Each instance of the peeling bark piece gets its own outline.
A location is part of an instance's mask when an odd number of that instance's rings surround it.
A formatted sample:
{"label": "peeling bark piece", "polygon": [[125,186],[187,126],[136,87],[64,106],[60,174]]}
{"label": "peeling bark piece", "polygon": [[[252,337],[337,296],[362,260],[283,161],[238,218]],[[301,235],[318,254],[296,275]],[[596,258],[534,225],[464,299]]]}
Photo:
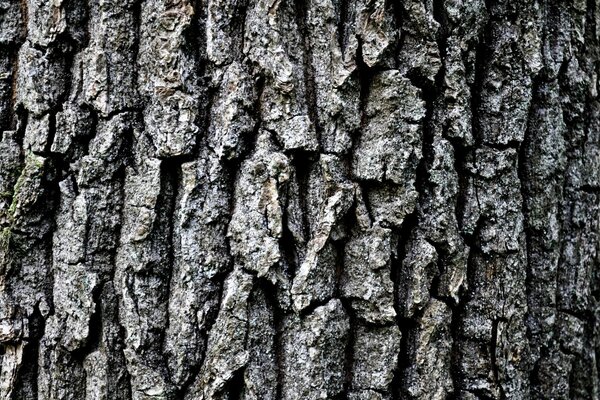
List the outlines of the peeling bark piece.
{"label": "peeling bark piece", "polygon": [[13,395],[14,389],[17,385],[19,368],[22,363],[23,357],[23,349],[24,345],[20,343],[16,345],[5,345],[3,349],[4,353],[2,356],[0,365],[2,369],[0,373],[0,394],[1,398],[8,399]]}
{"label": "peeling bark piece", "polygon": [[[475,182],[476,198],[471,200],[478,205],[478,219],[483,217],[479,233],[479,237],[481,249],[484,253],[507,253],[519,250],[520,235],[523,230],[523,217],[521,211],[522,202],[520,189],[517,183],[519,179],[517,173],[517,154],[514,149],[498,150],[486,147],[476,150],[474,167],[477,178]],[[475,228],[474,224],[475,220],[471,219],[468,226]],[[498,203],[498,199],[504,200]]]}
{"label": "peeling bark piece", "polygon": [[282,379],[281,395],[283,400],[313,400],[334,397],[342,392],[344,380],[344,356],[348,338],[349,328],[349,319],[340,301],[335,299],[322,306],[315,308],[312,313],[301,319],[297,316],[292,314],[284,325],[283,344],[283,351],[285,363],[282,372]]}
{"label": "peeling bark piece", "polygon": [[396,70],[389,70],[377,74],[373,80],[367,101],[366,112],[367,121],[354,152],[352,167],[353,174],[359,179],[386,182],[386,184],[377,186],[367,194],[371,203],[375,221],[400,226],[404,218],[415,206],[417,193],[414,187],[417,166],[421,156],[422,127],[420,122],[425,114],[424,104],[420,97],[420,92]]}
{"label": "peeling bark piece", "polygon": [[299,149],[311,151],[318,149],[318,142],[314,127],[309,117],[306,101],[306,84],[303,79],[304,73],[301,39],[291,3],[278,1],[258,0],[249,9],[245,19],[244,53],[250,60],[259,65],[266,78],[260,104],[263,127],[275,133],[285,150]]}
{"label": "peeling bark piece", "polygon": [[353,184],[345,181],[341,173],[340,159],[336,156],[324,155],[320,159],[320,171],[323,177],[324,183],[318,181],[316,190],[325,192],[321,202],[312,210],[319,212],[318,217],[313,217],[312,236],[307,245],[305,255],[299,270],[294,278],[291,290],[294,310],[300,312],[312,303],[325,300],[333,296],[335,281],[336,256],[335,249],[331,244],[331,240],[335,238],[335,228],[342,217],[346,214],[353,203],[355,191]]}
{"label": "peeling bark piece", "polygon": [[394,322],[396,315],[394,308],[393,282],[390,277],[392,246],[391,230],[376,226],[350,239],[346,245],[343,273],[342,272],[340,291],[342,296],[350,300],[352,307],[360,318],[372,323],[379,323]]}
{"label": "peeling bark piece", "polygon": [[63,334],[59,333],[61,345],[71,353],[85,344],[89,334],[89,320],[95,309],[95,305],[92,294],[99,282],[98,275],[86,268],[86,240],[88,213],[88,206],[85,196],[76,196],[73,187],[73,183],[65,180],[61,185],[61,200],[58,219],[61,229],[57,230],[54,237],[54,245],[56,249],[53,266],[57,278],[53,294],[55,311],[49,322],[52,331],[64,330]]}
{"label": "peeling bark piece", "polygon": [[[355,54],[357,47],[356,31],[348,33],[338,31],[338,25],[336,19],[336,3],[330,0],[308,1],[306,21],[312,69],[314,76],[318,126],[320,130],[320,141],[324,151],[330,153],[346,153],[350,148],[354,132],[358,129],[360,122],[360,90],[357,80]],[[347,41],[343,47],[340,38]],[[348,7],[358,7],[349,3]],[[345,15],[338,18],[346,18]]]}
{"label": "peeling bark piece", "polygon": [[362,391],[371,390],[388,395],[391,391],[391,384],[397,364],[400,347],[401,334],[398,326],[394,325],[387,327],[367,327],[359,325],[355,335],[353,347],[353,358],[352,379],[351,383],[352,391]]}
{"label": "peeling bark piece", "polygon": [[414,399],[426,399],[441,400],[446,399],[449,394],[453,392],[453,380],[451,376],[452,340],[450,333],[451,329],[452,312],[446,304],[432,298],[424,308],[424,313],[418,320],[417,327],[409,335],[409,354],[410,360],[408,369],[404,372],[406,384],[405,389],[407,398]]}
{"label": "peeling bark piece", "polygon": [[361,40],[362,57],[365,64],[369,67],[373,67],[381,63],[393,48],[398,37],[398,33],[394,27],[393,16],[390,9],[386,5],[385,0],[366,0],[358,13],[358,35]]}
{"label": "peeling bark piece", "polygon": [[436,248],[436,252],[443,262],[438,263],[439,275],[439,280],[437,288],[437,295],[458,304],[460,300],[460,294],[467,282],[467,263],[469,250],[460,234],[457,217],[456,207],[459,200],[459,177],[455,169],[456,156],[453,147],[447,140],[435,137],[433,143],[433,159],[427,170],[428,177],[431,187],[426,189],[424,198],[418,209],[419,221],[423,237]]}
{"label": "peeling bark piece", "polygon": [[408,76],[413,76],[424,79],[430,83],[434,83],[436,75],[442,65],[440,52],[446,49],[438,49],[437,37],[439,28],[439,24],[434,17],[433,2],[426,2],[419,0],[406,0],[401,3],[403,12],[402,25],[402,36],[403,34],[402,46],[399,53],[399,64],[402,72]]}
{"label": "peeling bark piece", "polygon": [[196,124],[199,116],[200,91],[195,73],[197,66],[196,54],[186,50],[186,34],[191,28],[194,12],[191,2],[187,0],[173,2],[166,0],[146,1],[142,5],[140,41],[137,59],[140,67],[138,79],[138,88],[147,101],[147,106],[144,111],[144,120],[147,132],[156,148],[156,157],[166,157],[190,154],[195,147],[199,128]]}
{"label": "peeling bark piece", "polygon": [[56,114],[56,130],[54,138],[50,148],[51,152],[56,153],[64,154],[72,157],[74,152],[77,147],[77,140],[91,135],[93,124],[92,117],[90,112],[69,102],[64,105],[62,110]]}
{"label": "peeling bark piece", "polygon": [[438,272],[438,254],[435,247],[422,238],[417,237],[411,240],[406,256],[403,261],[400,273],[400,280],[398,288],[398,293],[400,308],[404,317],[409,318],[413,317],[416,313],[426,307],[430,300],[430,289],[434,278]]}
{"label": "peeling bark piece", "polygon": [[273,308],[267,300],[266,291],[260,288],[254,290],[250,298],[248,317],[248,337],[247,346],[249,353],[248,364],[244,372],[244,386],[242,400],[275,400],[277,396],[278,377],[277,366],[277,349],[275,341],[276,331]]}
{"label": "peeling bark piece", "polygon": [[227,254],[227,242],[226,235],[228,220],[231,214],[230,209],[231,193],[228,185],[232,181],[218,161],[217,156],[208,149],[198,161],[182,164],[182,182],[176,214],[179,218],[175,227],[176,240],[180,241],[175,250],[176,262],[182,262],[192,267],[199,274],[210,279],[227,271],[230,266],[231,256]]}
{"label": "peeling bark piece", "polygon": [[282,233],[282,211],[279,191],[289,178],[289,160],[284,154],[276,151],[267,131],[263,131],[257,140],[256,148],[253,154],[242,166],[241,173],[236,184],[234,211],[229,226],[228,235],[231,239],[232,253],[236,258],[236,262],[251,271],[255,271],[259,277],[267,276],[272,266],[279,262],[281,256],[278,243]]}
{"label": "peeling bark piece", "polygon": [[20,148],[16,140],[16,131],[3,131],[0,141],[0,224],[8,227],[11,213],[10,209],[12,202],[14,187],[20,174]]}
{"label": "peeling bark piece", "polygon": [[239,52],[241,54],[244,35],[243,34],[245,13],[248,1],[246,0],[208,0],[207,5],[206,34],[206,51],[209,60],[218,66],[223,66],[231,63]]}
{"label": "peeling bark piece", "polygon": [[6,277],[3,273],[0,284],[3,291],[0,295],[0,343],[6,344],[9,343],[14,343],[20,340],[29,333],[28,321],[22,316],[18,309],[18,305],[14,304],[10,295],[6,290]]}
{"label": "peeling bark piece", "polygon": [[418,193],[411,183],[408,187],[400,186],[390,183],[370,185],[366,191],[368,208],[370,209],[373,220],[383,226],[396,228],[401,226],[406,216],[413,212],[417,204]]}
{"label": "peeling bark piece", "polygon": [[32,153],[28,153],[25,159],[25,164],[15,185],[13,192],[12,202],[9,208],[9,212],[13,228],[37,238],[41,238],[44,234],[50,231],[50,226],[48,221],[42,224],[37,224],[45,220],[43,203],[46,195],[44,187],[46,179],[46,174],[50,171],[50,167],[48,158],[36,155]]}
{"label": "peeling bark piece", "polygon": [[59,100],[64,94],[66,86],[65,76],[63,72],[65,68],[65,60],[55,51],[49,49],[43,50],[38,49],[26,42],[21,48],[19,52],[19,59],[17,89],[16,94],[18,103],[34,114],[40,116],[54,108]]}
{"label": "peeling bark piece", "polygon": [[26,150],[39,153],[44,151],[48,145],[48,141],[50,134],[50,124],[49,115],[47,114],[39,118],[32,118],[29,120],[26,128],[23,146]]}
{"label": "peeling bark piece", "polygon": [[42,0],[24,0],[26,3],[27,17],[26,21],[28,22],[27,26],[28,38],[34,45],[45,47],[56,41],[61,34],[65,32],[67,25],[66,11],[65,6],[67,2],[63,0],[48,1]]}
{"label": "peeling bark piece", "polygon": [[82,88],[82,96],[86,103],[92,107],[105,117],[115,113],[138,106],[135,75],[129,72],[136,67],[137,31],[131,28],[135,23],[134,0],[109,0],[102,3],[91,3],[89,19],[89,44],[81,54]]}
{"label": "peeling bark piece", "polygon": [[168,322],[168,283],[170,267],[169,262],[168,216],[172,214],[172,201],[167,200],[173,196],[173,182],[161,169],[162,161],[155,159],[144,159],[135,169],[127,167],[124,190],[125,194],[120,244],[116,260],[115,286],[119,294],[119,319],[125,330],[124,351],[127,361],[127,368],[131,376],[132,399],[169,398],[173,392],[173,387],[167,376],[166,360],[162,354],[162,338]]}
{"label": "peeling bark piece", "polygon": [[248,143],[255,128],[256,122],[253,113],[257,99],[257,95],[252,78],[247,66],[234,62],[226,68],[220,83],[220,88],[210,113],[211,117],[210,121],[208,145],[212,148],[221,159],[236,159],[240,156]]}
{"label": "peeling bark piece", "polygon": [[222,284],[216,277],[225,273],[230,267],[231,259],[226,238],[227,225],[230,217],[230,195],[229,186],[230,180],[220,164],[216,155],[209,150],[205,150],[198,161],[181,164],[181,184],[173,217],[173,248],[174,254],[172,275],[170,280],[169,313],[169,325],[166,333],[164,346],[170,373],[173,381],[180,389],[193,375],[193,371],[200,365],[205,349],[205,342],[212,322],[218,313],[220,288]]}
{"label": "peeling bark piece", "polygon": [[444,76],[445,117],[447,125],[447,129],[446,134],[448,138],[455,138],[461,141],[465,145],[469,146],[473,144],[473,129],[472,125],[473,117],[471,107],[471,90],[467,80],[468,78],[465,64],[463,58],[464,47],[467,45],[455,36],[450,36],[447,40],[447,54],[445,58],[445,68],[446,72]]}
{"label": "peeling bark piece", "polygon": [[484,0],[473,0],[468,2],[452,1],[444,2],[443,11],[447,19],[445,23],[448,36],[446,44],[446,55],[444,59],[444,91],[447,127],[446,133],[448,138],[455,138],[465,145],[469,146],[473,144],[473,119],[471,103],[473,99],[472,92],[478,90],[475,81],[475,67],[477,60],[476,52],[479,40],[484,32],[486,19],[486,9]]}
{"label": "peeling bark piece", "polygon": [[3,226],[0,235],[0,260],[2,264],[0,271],[0,286],[4,295],[2,300],[6,316],[11,316],[12,322],[4,321],[2,325],[10,324],[8,335],[13,328],[16,336],[11,338],[14,344],[22,343],[26,346],[24,351],[29,352],[28,340],[34,335],[39,335],[32,325],[40,320],[32,315],[38,311],[44,318],[48,317],[51,301],[51,294],[48,290],[52,262],[50,236],[54,222],[49,216],[49,209],[55,207],[55,192],[50,188],[48,179],[53,170],[52,162],[47,158],[28,153],[25,157],[23,166],[12,191],[12,198],[7,214],[7,225]]}
{"label": "peeling bark piece", "polygon": [[[541,67],[540,60],[541,52],[538,34],[533,27],[533,21],[523,21],[524,27],[510,23],[503,23],[493,24],[491,35],[497,39],[493,43],[490,53],[492,56],[485,68],[482,85],[481,100],[478,104],[479,120],[482,139],[484,143],[505,145],[509,143],[522,141],[525,133],[531,99],[532,74],[538,71]],[[522,18],[529,19],[524,9]],[[536,65],[527,66],[528,62]],[[523,34],[528,35],[524,39]]]}
{"label": "peeling bark piece", "polygon": [[389,70],[377,74],[372,82],[366,108],[367,124],[361,135],[354,154],[353,167],[353,172],[356,177],[366,180],[388,181],[407,187],[413,188],[417,164],[421,157],[421,139],[422,134],[420,121],[425,117],[425,110],[424,103],[420,97],[420,91],[414,86],[396,70]]}
{"label": "peeling bark piece", "polygon": [[248,301],[255,278],[250,274],[243,271],[240,267],[236,267],[227,279],[225,283],[218,317],[213,326],[208,340],[206,357],[199,375],[190,392],[186,395],[186,399],[196,399],[209,400],[227,398],[227,384],[233,379],[235,374],[248,363],[249,353],[246,347],[246,343],[248,332]]}

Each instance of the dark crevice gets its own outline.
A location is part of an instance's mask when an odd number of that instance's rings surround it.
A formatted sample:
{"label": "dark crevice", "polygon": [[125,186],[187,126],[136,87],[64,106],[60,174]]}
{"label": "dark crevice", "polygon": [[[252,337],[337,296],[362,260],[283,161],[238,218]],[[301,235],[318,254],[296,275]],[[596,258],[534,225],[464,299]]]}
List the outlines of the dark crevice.
{"label": "dark crevice", "polygon": [[[132,44],[131,53],[133,56],[132,65],[137,66],[138,65],[139,57],[139,53],[141,37],[141,30],[142,24],[141,20],[142,10],[142,4],[144,0],[136,0],[132,5],[131,11],[132,19],[132,29],[135,33],[134,39]],[[138,82],[138,68],[136,66],[131,72],[133,76],[132,82]],[[146,106],[144,104],[140,104],[142,100],[137,92],[136,95],[136,103],[140,108],[144,108]],[[87,0],[90,1],[95,1],[93,0]]]}
{"label": "dark crevice", "polygon": [[282,399],[283,374],[285,363],[285,355],[283,349],[283,343],[285,312],[279,305],[277,297],[277,287],[269,281],[265,279],[260,279],[259,284],[265,296],[266,301],[272,311],[274,332],[275,330],[273,348],[275,356],[275,360],[277,379],[277,384],[276,388],[275,399]]}
{"label": "dark crevice", "polygon": [[408,370],[414,361],[414,352],[412,348],[414,345],[414,335],[419,325],[417,321],[422,317],[423,310],[419,310],[409,318],[397,316],[397,322],[401,332],[400,350],[398,358],[397,365],[392,382],[392,398],[398,400],[407,398],[406,388],[407,386],[407,374]]}
{"label": "dark crevice", "polygon": [[25,135],[26,128],[29,120],[29,113],[22,105],[18,105],[15,111],[16,119],[16,125],[15,129],[16,131],[15,140],[18,145],[22,148]]}
{"label": "dark crevice", "polygon": [[98,349],[101,341],[104,325],[103,321],[102,296],[104,285],[96,285],[92,290],[92,298],[94,305],[94,310],[90,316],[88,322],[88,336],[86,340],[85,345],[72,352],[72,356],[75,361],[81,364],[89,354]]}
{"label": "dark crevice", "polygon": [[347,31],[348,23],[351,19],[352,15],[350,15],[351,9],[349,6],[349,0],[339,0],[337,14],[338,18],[337,23],[337,35],[338,43],[341,53],[344,54],[347,43],[348,38]]}
{"label": "dark crevice", "polygon": [[[402,6],[402,2],[400,2],[393,0],[386,0],[385,9],[389,11],[393,18],[395,28],[398,32],[402,31],[403,20],[403,16],[404,10]],[[397,54],[402,47],[398,47],[396,52]]]}
{"label": "dark crevice", "polygon": [[481,143],[481,146],[484,146],[495,150],[502,151],[513,149],[514,150],[519,150],[521,146],[521,141],[519,140],[511,140],[506,143],[490,142],[485,141]]}
{"label": "dark crevice", "polygon": [[241,368],[234,372],[232,377],[225,385],[223,389],[224,399],[229,400],[242,400],[244,393],[244,376],[245,368]]}
{"label": "dark crevice", "polygon": [[600,194],[600,187],[587,184],[586,184],[579,186],[578,190],[579,189],[582,192],[590,194]]}
{"label": "dark crevice", "polygon": [[341,399],[347,399],[352,389],[352,382],[354,363],[354,346],[356,339],[356,328],[358,324],[357,316],[351,304],[348,300],[342,298],[340,300],[344,309],[348,315],[350,328],[348,332],[347,341],[345,345],[344,358],[344,382],[342,391],[338,397]]}
{"label": "dark crevice", "polygon": [[362,39],[359,35],[358,39],[358,44],[356,56],[356,69],[354,72],[358,81],[359,89],[359,100],[360,120],[360,124],[356,134],[357,138],[353,139],[349,150],[349,154],[354,154],[354,149],[360,139],[361,134],[365,129],[368,122],[368,118],[366,114],[366,109],[368,101],[372,82],[377,73],[380,72],[381,68],[371,68],[363,61],[363,46]]}
{"label": "dark crevice", "polygon": [[56,113],[52,112],[48,115],[49,121],[49,128],[47,140],[46,145],[45,143],[44,153],[49,154],[56,134]]}
{"label": "dark crevice", "polygon": [[359,92],[359,104],[361,115],[360,130],[363,130],[368,121],[365,110],[369,96],[372,82],[378,70],[377,68],[370,68],[365,62],[363,56],[363,45],[362,38],[358,36],[358,44],[356,58],[356,72],[360,89]]}
{"label": "dark crevice", "polygon": [[[133,164],[133,130],[129,129],[124,132],[123,139],[119,153],[122,161],[113,178],[117,182],[118,214],[119,221],[113,233],[114,243],[114,250],[110,257],[110,263],[112,267],[106,279],[106,283],[113,284],[117,267],[116,263],[117,253],[121,247],[121,239],[123,234],[124,216],[125,188],[125,184],[127,173],[127,167]],[[121,387],[124,392],[125,398],[131,398],[132,389],[131,384],[131,377],[127,368],[125,367],[127,363],[124,351],[124,346],[126,334],[126,329],[121,323],[119,316],[119,299],[120,295],[114,291],[114,304],[109,306],[114,307],[114,314],[113,319],[116,331],[114,338],[116,356],[121,360],[123,367],[122,368],[124,375],[120,377],[120,383],[116,384]]]}
{"label": "dark crevice", "polygon": [[458,181],[457,196],[455,204],[455,216],[461,236],[464,238],[465,225],[464,227],[466,208],[469,201],[469,186],[471,185],[472,178],[469,170],[469,166],[472,162],[474,155],[473,149],[469,146],[466,146],[463,141],[456,138],[448,137],[446,139],[452,144],[454,152],[454,168],[457,174]]}
{"label": "dark crevice", "polygon": [[63,104],[67,102],[71,93],[72,79],[73,74],[72,73],[75,62],[76,50],[78,47],[78,43],[67,31],[57,36],[57,45],[43,50],[49,59],[56,57],[62,59],[62,64],[63,70],[61,71],[62,75],[60,78],[62,84],[60,85],[61,93],[56,102],[52,107],[51,113],[55,113],[63,109]]}
{"label": "dark crevice", "polygon": [[28,318],[29,334],[24,344],[21,365],[15,378],[15,385],[13,393],[15,399],[33,399],[38,398],[38,372],[39,366],[38,362],[40,350],[40,341],[43,336],[45,329],[45,321],[40,312],[38,307],[36,307]]}
{"label": "dark crevice", "polygon": [[477,148],[481,146],[483,139],[481,117],[479,108],[482,103],[482,99],[485,75],[489,58],[493,52],[491,45],[492,26],[491,21],[488,21],[481,35],[475,51],[474,80],[471,86],[471,104],[470,102],[472,123],[471,124],[473,136]]}
{"label": "dark crevice", "polygon": [[[468,246],[470,250],[467,261],[467,282],[466,289],[461,296],[461,303],[453,309],[451,325],[452,338],[451,365],[451,375],[455,394],[464,389],[464,380],[465,378],[462,366],[462,360],[461,349],[463,334],[464,315],[466,307],[474,292],[474,268],[476,249],[473,242],[469,240]],[[478,234],[478,228],[474,231]]]}
{"label": "dark crevice", "polygon": [[7,92],[0,95],[0,104],[4,103],[5,107],[5,113],[0,114],[0,139],[4,130],[15,130],[17,127],[18,114],[16,113],[17,101],[17,88],[19,51],[23,41],[19,41],[14,43],[0,45],[0,53],[3,53],[3,57],[6,57],[6,61],[10,66],[10,77],[6,80],[10,81]]}
{"label": "dark crevice", "polygon": [[394,307],[396,314],[396,321],[401,333],[400,351],[398,355],[397,366],[393,373],[392,386],[392,398],[395,400],[404,399],[403,393],[405,384],[404,379],[404,372],[411,362],[408,355],[408,339],[410,330],[416,326],[415,320],[402,317],[403,313],[400,303],[400,288],[401,272],[403,264],[408,252],[411,238],[418,226],[418,215],[416,210],[406,216],[399,230],[399,238],[396,253],[396,257],[392,257],[391,270],[391,278],[394,284]]}
{"label": "dark crevice", "polygon": [[[421,75],[417,69],[409,71],[407,75],[413,85],[420,89],[422,99],[425,103],[425,117],[423,121],[422,140],[422,157],[419,161],[416,171],[415,187],[418,192],[417,206],[413,212],[406,216],[399,230],[399,239],[397,251],[397,259],[392,261],[391,276],[394,283],[394,304],[397,316],[397,322],[402,335],[397,365],[392,383],[394,399],[401,399],[406,397],[406,372],[414,360],[414,356],[411,352],[411,343],[414,339],[415,330],[424,310],[420,310],[414,315],[409,318],[405,317],[400,304],[400,290],[401,270],[409,249],[410,243],[418,231],[421,218],[421,211],[429,193],[430,184],[429,179],[429,169],[434,160],[433,146],[437,131],[440,127],[436,114],[443,105],[443,81],[445,73],[445,68],[441,67],[437,73],[434,82],[430,82],[426,77]],[[430,293],[435,287],[431,286]]]}
{"label": "dark crevice", "polygon": [[[61,7],[65,13],[66,24],[65,35],[72,39],[72,48],[77,52],[88,46],[90,38],[89,32],[90,32],[89,26],[91,18],[90,15],[91,13],[90,0],[63,0]],[[58,44],[63,40],[60,36],[57,39]]]}
{"label": "dark crevice", "polygon": [[506,318],[497,318],[492,321],[492,333],[490,345],[490,360],[494,381],[499,390],[499,397],[502,399],[506,398],[504,392],[503,387],[501,384],[499,374],[499,369],[497,357],[498,347],[498,326],[500,322],[507,322]]}
{"label": "dark crevice", "polygon": [[[333,249],[334,257],[335,277],[334,281],[335,281],[334,297],[341,298],[341,287],[344,274],[344,258],[347,234],[342,240],[334,240],[330,238],[329,241]],[[353,219],[354,215],[347,212],[341,219],[342,220],[337,222],[337,227],[333,229],[345,230],[349,226],[353,226],[349,222]]]}
{"label": "dark crevice", "polygon": [[324,299],[320,299],[311,301],[309,305],[298,313],[303,318],[314,313],[315,309],[326,305],[332,300],[336,298],[333,296],[329,296]]}
{"label": "dark crevice", "polygon": [[442,277],[448,272],[446,266],[451,264],[450,258],[452,257],[448,245],[441,243],[436,243],[426,238],[425,239],[435,250],[438,256],[437,263],[437,272],[432,280],[429,291],[429,295],[433,298],[444,303],[450,309],[453,311],[456,305],[456,300],[450,296],[443,295],[441,284]]}
{"label": "dark crevice", "polygon": [[[475,51],[474,70],[474,77],[473,82],[470,86],[471,92],[470,105],[472,134],[475,145],[471,146],[459,139],[447,138],[453,146],[455,154],[455,167],[458,177],[458,193],[455,212],[460,234],[468,247],[469,251],[466,268],[467,272],[467,285],[461,296],[460,304],[453,308],[451,325],[452,339],[451,364],[451,374],[454,391],[454,397],[459,398],[461,391],[466,390],[464,383],[466,377],[462,367],[463,328],[464,318],[466,307],[475,292],[475,275],[476,262],[475,257],[479,253],[476,241],[483,222],[481,218],[477,221],[474,231],[470,234],[466,231],[465,218],[470,199],[470,189],[474,184],[468,166],[475,161],[475,149],[481,146],[483,136],[481,130],[481,125],[479,108],[482,103],[482,93],[487,63],[490,56],[493,52],[490,46],[492,31],[492,20],[488,18],[483,29],[480,33]],[[466,62],[467,76],[470,66]],[[485,398],[485,393],[478,394]]]}
{"label": "dark crevice", "polygon": [[[163,271],[159,272],[165,280],[163,287],[164,293],[158,294],[159,298],[163,298],[167,308],[171,292],[171,283],[173,275],[175,259],[174,238],[174,227],[176,219],[176,213],[177,203],[179,195],[179,183],[181,180],[181,166],[182,160],[179,158],[170,158],[172,159],[162,161],[160,166],[161,184],[161,189],[157,203],[162,208],[157,212],[159,220],[163,219],[166,224],[164,231],[156,234],[163,236],[156,239],[164,241],[165,251],[165,255]],[[169,329],[170,315],[167,311],[166,315],[167,319],[166,324],[159,334],[161,343],[159,347],[164,353],[166,333]],[[166,357],[162,357],[161,367],[168,378],[167,382],[171,382],[170,372],[166,363]]]}
{"label": "dark crevice", "polygon": [[287,212],[283,214],[282,223],[282,229],[281,236],[279,240],[279,247],[282,254],[283,260],[281,263],[282,268],[285,275],[288,279],[293,280],[294,276],[300,265],[300,258],[299,249],[296,248],[296,241],[292,233],[289,228],[288,221],[289,216]]}
{"label": "dark crevice", "polygon": [[27,37],[28,33],[29,11],[29,9],[28,0],[18,0],[19,2],[20,7],[21,15],[23,21],[21,33],[21,36],[23,39]]}
{"label": "dark crevice", "polygon": [[[533,296],[532,287],[534,283],[534,276],[531,257],[534,251],[534,237],[533,228],[530,224],[529,202],[533,200],[533,193],[528,185],[532,183],[533,176],[530,176],[529,169],[527,166],[528,153],[533,147],[533,139],[534,129],[531,125],[533,118],[538,106],[542,101],[542,76],[540,75],[533,81],[532,90],[532,98],[528,115],[526,127],[523,140],[519,148],[517,172],[520,183],[520,188],[522,199],[522,205],[521,210],[523,214],[525,243],[526,265],[526,270],[525,287],[528,310],[525,320],[534,317],[530,313],[534,306],[532,299]],[[532,360],[533,367],[528,376],[533,393],[539,384],[539,379],[537,375],[539,368],[539,360]],[[527,334],[530,344],[535,336],[530,323],[526,323]],[[498,382],[497,375],[496,382]]]}
{"label": "dark crevice", "polygon": [[597,60],[600,56],[600,50],[598,44],[598,39],[596,35],[597,29],[597,15],[598,11],[596,7],[597,2],[594,0],[586,0],[585,32],[585,43],[583,51],[589,58],[593,60]]}
{"label": "dark crevice", "polygon": [[298,184],[300,209],[302,214],[303,236],[304,244],[308,241],[312,234],[309,218],[309,210],[308,197],[310,186],[310,176],[313,169],[318,166],[319,158],[318,156],[308,152],[296,151],[290,159],[290,163],[294,170],[297,178]]}

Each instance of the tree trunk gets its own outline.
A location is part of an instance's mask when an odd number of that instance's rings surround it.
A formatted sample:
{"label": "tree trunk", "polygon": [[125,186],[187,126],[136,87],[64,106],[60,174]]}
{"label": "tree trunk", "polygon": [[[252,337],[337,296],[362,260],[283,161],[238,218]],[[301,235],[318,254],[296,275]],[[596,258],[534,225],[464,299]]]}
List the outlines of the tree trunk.
{"label": "tree trunk", "polygon": [[600,0],[396,0],[0,0],[0,399],[247,399],[600,399],[600,104],[598,96]]}

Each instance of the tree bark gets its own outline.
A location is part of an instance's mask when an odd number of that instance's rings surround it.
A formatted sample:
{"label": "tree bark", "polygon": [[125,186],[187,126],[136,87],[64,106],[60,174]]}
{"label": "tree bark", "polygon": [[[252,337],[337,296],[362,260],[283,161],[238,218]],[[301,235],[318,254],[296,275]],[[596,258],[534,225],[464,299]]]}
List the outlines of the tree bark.
{"label": "tree bark", "polygon": [[598,96],[600,0],[394,0],[0,0],[0,399],[204,399],[352,399],[600,399],[600,104]]}

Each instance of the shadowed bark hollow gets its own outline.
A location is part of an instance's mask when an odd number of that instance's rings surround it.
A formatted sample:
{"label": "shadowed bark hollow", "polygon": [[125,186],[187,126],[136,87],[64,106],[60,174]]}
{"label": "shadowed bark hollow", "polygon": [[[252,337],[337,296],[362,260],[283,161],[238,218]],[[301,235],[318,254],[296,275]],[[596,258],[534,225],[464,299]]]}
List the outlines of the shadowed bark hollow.
{"label": "shadowed bark hollow", "polygon": [[51,0],[0,0],[0,400],[198,400],[600,399],[600,97],[600,0]]}

